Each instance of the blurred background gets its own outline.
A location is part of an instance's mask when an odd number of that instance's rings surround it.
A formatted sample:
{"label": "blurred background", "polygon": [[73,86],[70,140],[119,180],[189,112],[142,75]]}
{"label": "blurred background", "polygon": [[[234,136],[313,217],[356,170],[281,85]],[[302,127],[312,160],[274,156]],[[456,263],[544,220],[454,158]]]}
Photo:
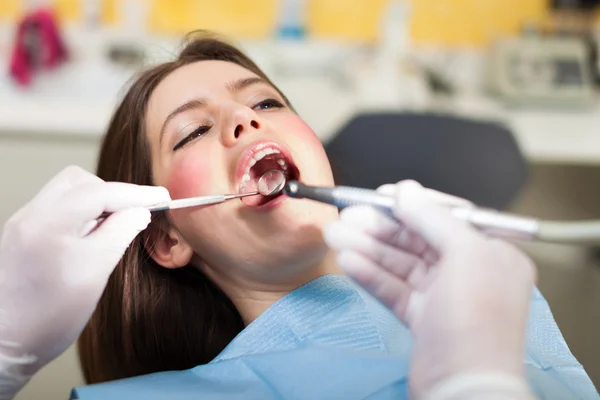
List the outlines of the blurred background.
{"label": "blurred background", "polygon": [[[281,88],[324,143],[340,183],[369,187],[406,178],[417,179],[428,186],[468,198],[480,204],[544,218],[559,219],[600,218],[600,108],[599,75],[600,17],[595,0],[252,0],[0,0],[0,224],[35,194],[42,184],[66,165],[76,164],[93,172],[99,142],[113,110],[128,81],[137,69],[173,58],[185,33],[197,29],[211,29],[232,39],[250,55]],[[540,266],[540,289],[548,300],[568,344],[598,386],[600,379],[600,252],[599,247],[522,244]],[[71,387],[83,384],[73,348],[35,377],[17,399],[66,399]]]}

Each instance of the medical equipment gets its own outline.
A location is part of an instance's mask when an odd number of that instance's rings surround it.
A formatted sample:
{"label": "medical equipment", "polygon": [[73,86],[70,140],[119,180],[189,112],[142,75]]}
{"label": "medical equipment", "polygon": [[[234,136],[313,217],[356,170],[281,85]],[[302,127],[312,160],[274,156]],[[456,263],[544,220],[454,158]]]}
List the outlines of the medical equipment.
{"label": "medical equipment", "polygon": [[253,192],[234,194],[225,194],[201,196],[197,197],[174,200],[149,207],[150,212],[163,211],[184,208],[219,204],[229,200],[258,195],[267,196],[271,196],[280,192],[285,182],[285,178],[282,172],[278,170],[269,170],[260,177],[257,186],[258,190]]}
{"label": "medical equipment", "polygon": [[[227,194],[209,195],[190,198],[179,199],[161,203],[148,207],[149,212],[156,212],[193,207],[208,206],[222,203],[229,200],[242,198],[252,196],[260,195],[268,197],[278,194],[282,190],[285,183],[285,177],[282,171],[276,170],[268,170],[258,179],[257,191],[235,194]],[[112,214],[105,211],[98,220],[98,223]]]}
{"label": "medical equipment", "polygon": [[230,194],[210,195],[174,200],[149,207],[149,211],[154,212],[178,209],[183,208],[195,207],[212,205],[221,203],[230,200],[261,194],[257,191],[255,192],[237,194]]}
{"label": "medical equipment", "polygon": [[593,104],[595,98],[593,72],[590,67],[588,48],[583,40],[576,38],[557,37],[553,38],[543,37],[521,37],[501,40],[494,44],[490,57],[489,82],[491,88],[498,96],[511,105],[553,105],[570,107],[577,106],[584,107]]}
{"label": "medical equipment", "polygon": [[[490,236],[516,240],[526,240],[561,243],[600,243],[600,221],[564,222],[539,220],[534,218],[519,216],[481,208],[474,206],[451,206],[452,214],[456,217],[466,221],[483,232]],[[288,181],[284,187],[283,192],[290,197],[297,198],[305,198],[333,205],[342,208],[350,206],[363,205],[373,206],[391,215],[394,208],[394,199],[372,190],[346,186],[328,187],[314,187],[305,185],[297,181]]]}
{"label": "medical equipment", "polygon": [[[173,200],[156,204],[146,208],[151,212],[157,212],[185,208],[207,206],[219,204],[229,200],[259,195],[267,197],[276,195],[281,192],[286,181],[283,172],[279,170],[268,170],[258,179],[257,191],[237,194],[230,194],[210,195]],[[86,236],[113,213],[104,211],[96,220],[91,221],[80,231],[80,236]]]}

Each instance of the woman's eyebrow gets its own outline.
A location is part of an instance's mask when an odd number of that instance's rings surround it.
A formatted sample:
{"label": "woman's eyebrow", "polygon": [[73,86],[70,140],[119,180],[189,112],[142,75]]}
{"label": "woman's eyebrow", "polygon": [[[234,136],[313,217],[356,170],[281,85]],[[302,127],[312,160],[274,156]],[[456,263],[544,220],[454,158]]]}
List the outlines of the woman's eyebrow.
{"label": "woman's eyebrow", "polygon": [[267,81],[259,77],[250,77],[248,78],[244,78],[234,81],[227,83],[226,86],[231,93],[236,93],[250,86],[258,84],[265,84],[270,86]]}
{"label": "woman's eyebrow", "polygon": [[196,98],[188,101],[179,106],[172,111],[166,118],[162,126],[160,131],[159,142],[161,142],[163,138],[167,126],[170,121],[178,115],[189,110],[200,108],[205,106],[207,104],[202,99]]}

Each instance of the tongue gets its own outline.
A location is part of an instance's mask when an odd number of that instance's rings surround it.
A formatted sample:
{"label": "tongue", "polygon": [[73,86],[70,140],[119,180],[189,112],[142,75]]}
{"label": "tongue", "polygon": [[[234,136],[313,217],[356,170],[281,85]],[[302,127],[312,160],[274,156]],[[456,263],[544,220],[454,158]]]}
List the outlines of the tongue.
{"label": "tongue", "polygon": [[250,170],[251,178],[256,181],[266,172],[270,170],[277,169],[281,169],[277,161],[282,157],[275,157],[272,155],[266,157],[258,162]]}

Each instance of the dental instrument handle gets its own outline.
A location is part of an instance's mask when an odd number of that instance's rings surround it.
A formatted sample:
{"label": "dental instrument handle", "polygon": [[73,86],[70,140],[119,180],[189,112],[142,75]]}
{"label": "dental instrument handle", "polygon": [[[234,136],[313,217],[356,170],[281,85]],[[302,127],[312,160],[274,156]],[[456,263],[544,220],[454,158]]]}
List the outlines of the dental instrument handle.
{"label": "dental instrument handle", "polygon": [[[284,188],[284,193],[290,197],[311,199],[333,205],[339,208],[361,205],[366,205],[374,207],[395,218],[393,211],[394,207],[394,199],[383,195],[373,190],[344,186],[328,187],[318,187],[308,186],[296,181],[288,181]],[[487,210],[469,206],[452,207],[452,212],[455,217],[466,221],[478,229],[491,236],[500,237],[510,239],[530,240],[538,238],[539,226],[537,220],[505,214],[492,210]]]}
{"label": "dental instrument handle", "polygon": [[324,187],[307,186],[297,181],[288,181],[284,187],[283,192],[290,197],[297,198],[305,198],[333,205],[339,208],[343,208],[360,205],[367,205],[375,207],[387,213],[391,213],[394,206],[394,202],[393,198],[382,195],[374,190],[346,186]]}
{"label": "dental instrument handle", "polygon": [[[150,212],[155,212],[178,209],[192,207],[207,206],[222,203],[229,200],[259,195],[266,196],[272,196],[277,194],[282,190],[285,183],[285,176],[281,170],[269,170],[264,173],[258,181],[258,191],[236,194],[224,194],[210,195],[173,200],[148,207]],[[109,212],[104,212],[98,219],[99,222],[111,215]]]}
{"label": "dental instrument handle", "polygon": [[178,209],[183,208],[204,206],[222,203],[229,200],[258,195],[258,191],[254,192],[239,194],[227,194],[211,195],[189,198],[174,200],[148,207],[149,211],[154,212]]}
{"label": "dental instrument handle", "polygon": [[539,221],[539,231],[537,235],[538,240],[549,242],[555,242],[567,244],[596,244],[600,243],[600,220],[591,220],[587,221],[571,221],[567,222],[557,221]]}
{"label": "dental instrument handle", "polygon": [[[257,190],[256,192],[251,192],[239,194],[229,194],[211,195],[189,198],[179,199],[157,204],[147,208],[151,212],[157,212],[178,209],[192,207],[198,207],[219,204],[229,200],[246,197],[253,196],[260,194]],[[100,222],[108,217],[113,213],[104,211],[98,219],[99,223]]]}
{"label": "dental instrument handle", "polygon": [[517,240],[542,240],[539,235],[540,231],[539,221],[535,219],[526,217],[518,216],[487,209],[470,206],[451,207],[451,212],[453,216],[467,222],[485,234],[492,237]]}
{"label": "dental instrument handle", "polygon": [[569,244],[600,244],[600,220],[574,221],[549,221],[508,214],[497,211],[474,207],[454,207],[450,210],[455,217],[465,220],[478,229],[489,236],[500,238],[516,240],[523,240],[552,243]]}

